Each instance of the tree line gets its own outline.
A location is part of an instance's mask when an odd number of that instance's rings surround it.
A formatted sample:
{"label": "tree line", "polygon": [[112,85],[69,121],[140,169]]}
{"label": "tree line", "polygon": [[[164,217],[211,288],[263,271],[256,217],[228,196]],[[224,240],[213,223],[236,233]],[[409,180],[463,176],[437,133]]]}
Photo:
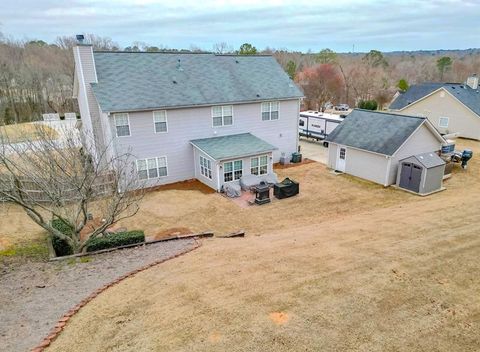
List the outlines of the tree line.
{"label": "tree line", "polygon": [[[354,106],[365,104],[382,109],[388,104],[397,90],[406,90],[410,84],[428,81],[432,82],[439,81],[462,82],[471,74],[480,71],[480,54],[470,53],[465,55],[453,54],[449,56],[431,55],[419,55],[402,53],[387,55],[376,50],[361,54],[340,54],[326,48],[317,53],[311,52],[304,53],[282,49],[267,48],[260,50],[250,43],[245,43],[236,49],[224,42],[214,44],[209,52],[220,54],[238,54],[242,55],[269,54],[273,55],[291,78],[297,82],[305,92],[304,108],[319,109],[328,101],[334,104],[345,103]],[[74,66],[72,48],[76,42],[75,36],[59,36],[52,44],[39,40],[17,40],[0,34],[0,125],[25,122],[40,119],[42,113],[56,112],[61,115],[66,112],[78,112],[77,102],[72,98]],[[87,33],[86,42],[91,43],[95,50],[111,51],[182,52],[204,52],[207,51],[193,45],[187,49],[178,49],[152,45],[142,42],[135,42],[124,48],[110,38]]]}

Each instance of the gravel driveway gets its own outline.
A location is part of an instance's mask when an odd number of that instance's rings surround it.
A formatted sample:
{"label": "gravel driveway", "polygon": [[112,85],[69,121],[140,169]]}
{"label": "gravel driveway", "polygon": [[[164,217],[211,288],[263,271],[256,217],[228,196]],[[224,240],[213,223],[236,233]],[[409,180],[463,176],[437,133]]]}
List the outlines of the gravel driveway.
{"label": "gravel driveway", "polygon": [[66,260],[58,262],[31,262],[10,267],[0,267],[0,346],[2,351],[26,351],[32,348],[41,341],[55,325],[58,319],[71,308],[95,290],[129,272],[150,263],[184,251],[195,246],[195,241],[191,239],[184,239],[157,243],[134,248],[130,248],[73,260]]}

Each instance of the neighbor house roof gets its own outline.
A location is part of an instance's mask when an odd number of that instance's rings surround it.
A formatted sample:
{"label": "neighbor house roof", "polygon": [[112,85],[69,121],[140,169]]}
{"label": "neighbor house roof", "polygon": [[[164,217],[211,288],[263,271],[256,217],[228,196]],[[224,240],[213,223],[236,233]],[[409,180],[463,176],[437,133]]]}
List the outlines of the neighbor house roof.
{"label": "neighbor house roof", "polygon": [[425,122],[425,118],[366,110],[354,109],[334,130],[326,139],[326,141],[390,156],[393,155],[418,127]]}
{"label": "neighbor house roof", "polygon": [[480,93],[478,89],[475,90],[464,84],[456,83],[424,83],[413,85],[404,93],[400,93],[396,99],[391,104],[389,108],[393,110],[400,110],[439,89],[443,87],[445,89],[466,106],[475,113],[480,116]]}
{"label": "neighbor house roof", "polygon": [[157,53],[135,52],[94,52],[94,57],[98,83],[92,83],[93,90],[101,109],[105,112],[145,110],[162,108],[218,104],[238,102],[260,101],[278,99],[301,98],[303,94],[272,56],[251,56],[219,55],[204,53]]}
{"label": "neighbor house roof", "polygon": [[250,133],[242,133],[244,134],[239,134],[224,136],[192,140],[190,143],[211,157],[216,160],[222,160],[253,155],[269,152],[279,149]]}
{"label": "neighbor house roof", "polygon": [[430,152],[429,153],[425,153],[412,156],[414,158],[423,166],[428,169],[431,168],[443,165],[445,164],[445,161],[439,157],[436,153]]}

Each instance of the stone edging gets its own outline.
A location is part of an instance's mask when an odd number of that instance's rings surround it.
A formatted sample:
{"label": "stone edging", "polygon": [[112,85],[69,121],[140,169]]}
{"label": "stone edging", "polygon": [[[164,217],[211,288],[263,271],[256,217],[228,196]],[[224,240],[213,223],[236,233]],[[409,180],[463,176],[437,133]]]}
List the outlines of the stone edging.
{"label": "stone edging", "polygon": [[33,352],[41,352],[53,342],[63,330],[70,318],[78,312],[79,310],[105,290],[119,283],[125,279],[147,269],[175,258],[179,257],[192,251],[198,248],[203,244],[194,237],[195,245],[191,248],[187,249],[174,255],[168,256],[167,258],[161,259],[129,272],[106,284],[92,293],[86,298],[81,301],[61,317],[57,323],[47,336],[42,340],[43,341],[31,350]]}

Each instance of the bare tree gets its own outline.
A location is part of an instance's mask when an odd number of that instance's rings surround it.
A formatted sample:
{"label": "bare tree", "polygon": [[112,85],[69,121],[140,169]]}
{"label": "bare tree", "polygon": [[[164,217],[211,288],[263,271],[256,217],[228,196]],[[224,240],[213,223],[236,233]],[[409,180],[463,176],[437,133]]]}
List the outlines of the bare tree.
{"label": "bare tree", "polygon": [[226,42],[218,42],[220,43],[215,43],[213,46],[213,52],[217,54],[226,54],[233,53],[234,51],[233,47],[228,45]]}
{"label": "bare tree", "polygon": [[[132,159],[129,153],[118,156],[109,156],[109,146],[95,154],[81,145],[80,138],[77,129],[65,129],[59,133],[42,124],[37,124],[34,132],[23,138],[23,142],[17,143],[10,138],[5,129],[0,129],[0,197],[21,207],[34,222],[47,231],[51,239],[56,238],[66,241],[72,248],[75,253],[82,252],[85,247],[87,238],[94,238],[102,234],[111,226],[121,220],[135,215],[139,208],[139,202],[143,196],[142,187],[135,173]],[[70,234],[63,233],[52,226],[52,219],[57,219],[72,230]],[[91,221],[89,213],[94,213],[98,221]]]}

